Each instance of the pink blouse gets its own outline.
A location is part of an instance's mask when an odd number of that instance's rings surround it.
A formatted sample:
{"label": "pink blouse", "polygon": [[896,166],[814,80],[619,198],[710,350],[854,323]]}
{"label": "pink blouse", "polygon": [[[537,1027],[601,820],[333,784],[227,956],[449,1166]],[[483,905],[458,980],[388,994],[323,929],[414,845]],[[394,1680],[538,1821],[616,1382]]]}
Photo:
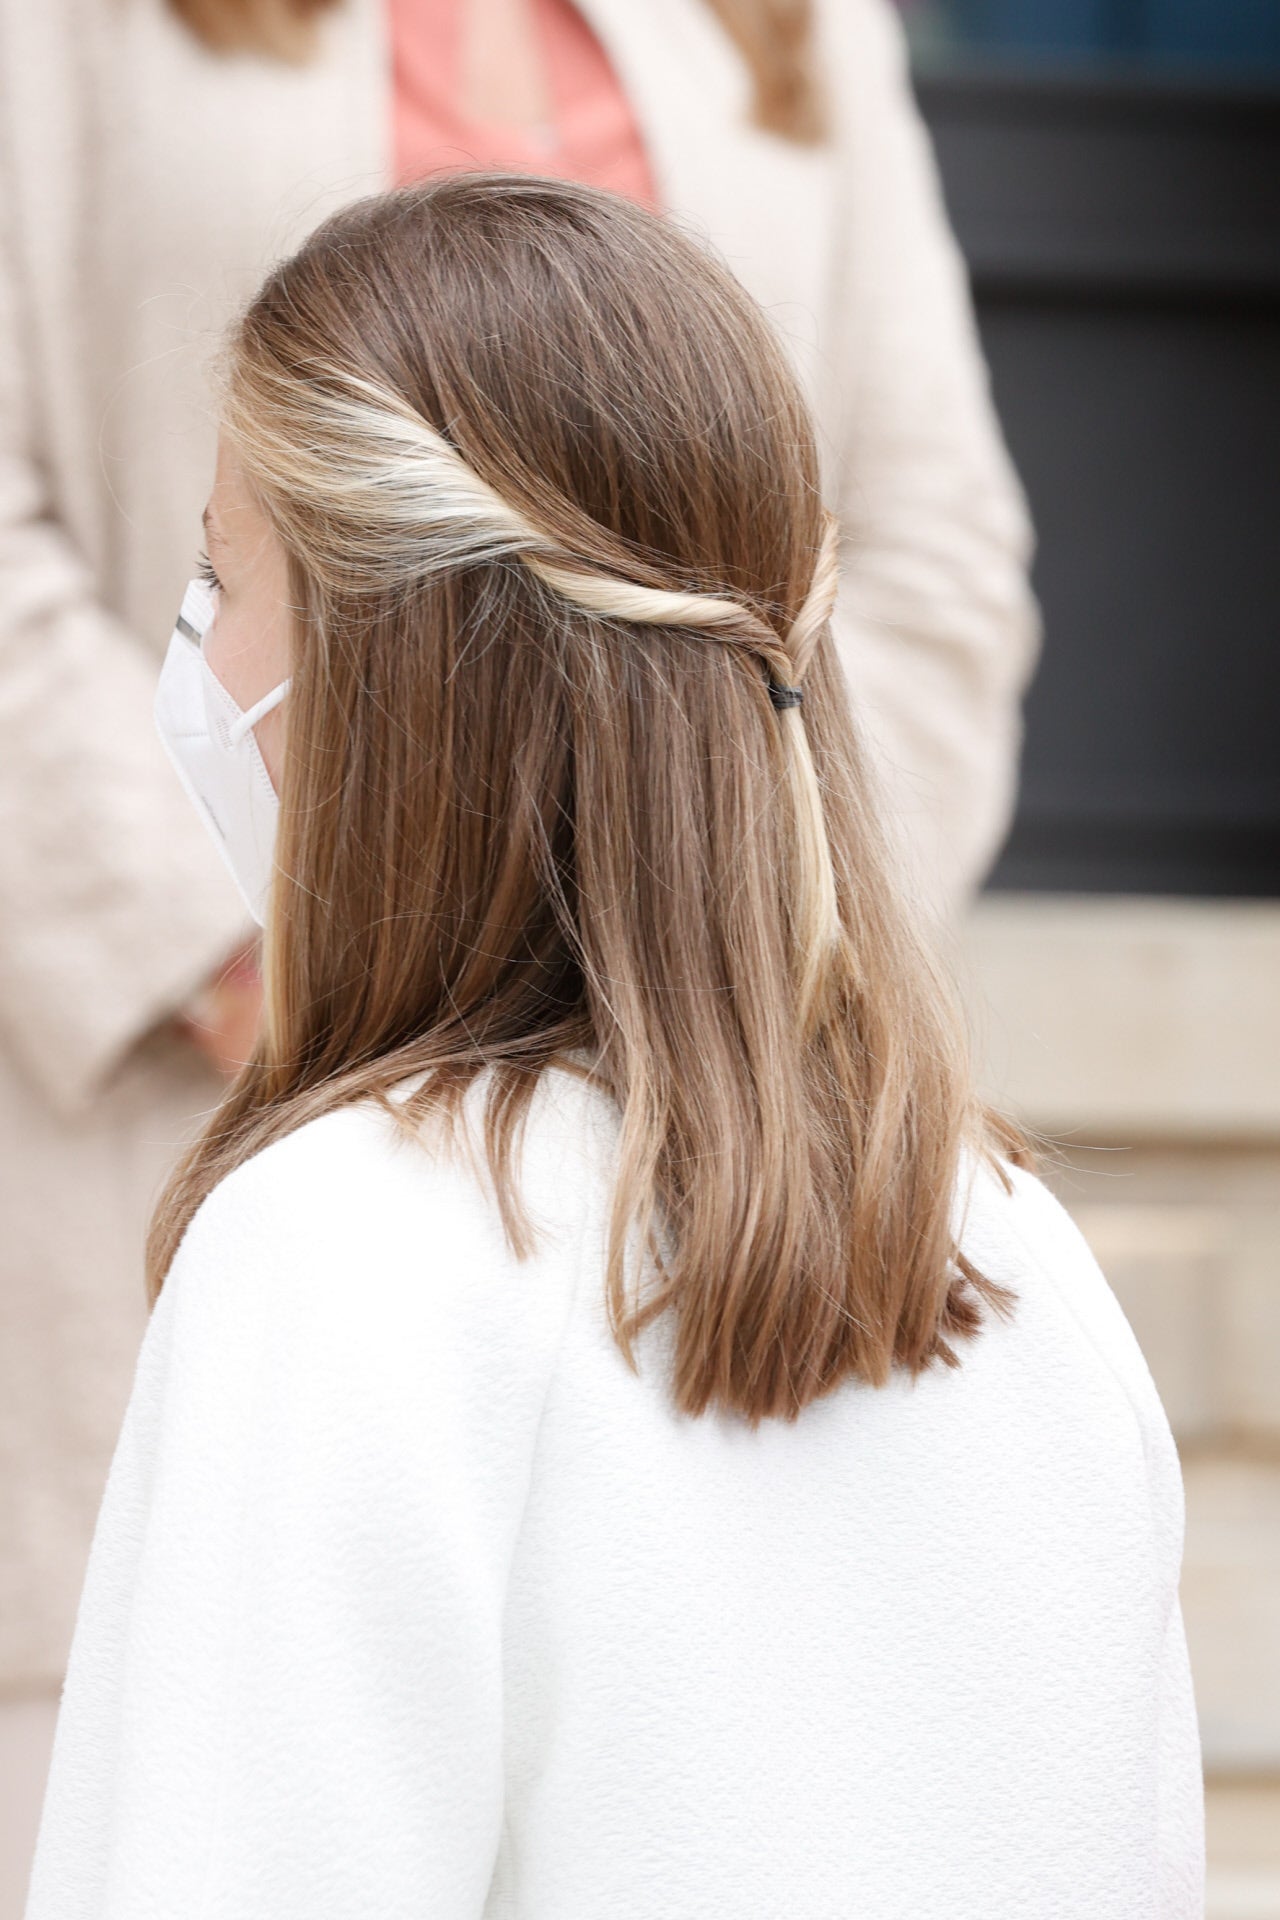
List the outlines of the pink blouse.
{"label": "pink blouse", "polygon": [[612,189],[654,208],[659,203],[645,151],[630,105],[598,39],[571,0],[530,0],[532,18],[552,99],[554,119],[544,143],[533,130],[467,120],[457,105],[463,0],[388,0],[392,51],[394,164],[397,182],[404,185],[433,172],[458,168],[507,169],[550,174]]}

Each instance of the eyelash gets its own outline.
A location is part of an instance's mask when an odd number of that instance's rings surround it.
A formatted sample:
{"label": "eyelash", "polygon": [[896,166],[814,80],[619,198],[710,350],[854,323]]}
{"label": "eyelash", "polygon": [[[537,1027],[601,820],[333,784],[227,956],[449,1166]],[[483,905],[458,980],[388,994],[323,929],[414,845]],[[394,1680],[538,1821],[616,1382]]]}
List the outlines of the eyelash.
{"label": "eyelash", "polygon": [[199,577],[211,588],[221,590],[221,583],[206,554],[202,550],[197,556]]}

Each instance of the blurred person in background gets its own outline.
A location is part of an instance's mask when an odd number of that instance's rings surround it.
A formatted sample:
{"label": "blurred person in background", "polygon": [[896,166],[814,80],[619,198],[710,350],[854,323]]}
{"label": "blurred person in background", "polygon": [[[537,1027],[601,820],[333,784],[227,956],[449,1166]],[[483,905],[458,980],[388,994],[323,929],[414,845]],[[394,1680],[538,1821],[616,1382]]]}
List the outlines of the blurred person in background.
{"label": "blurred person in background", "polygon": [[250,921],[165,766],[151,723],[152,687],[208,482],[215,440],[203,388],[206,343],[272,260],[357,194],[458,167],[501,165],[575,177],[672,212],[712,242],[779,327],[818,419],[826,492],[839,513],[848,560],[833,629],[844,675],[873,742],[921,891],[944,912],[963,900],[992,858],[1010,814],[1022,693],[1036,648],[1026,512],[994,421],[959,254],[948,232],[927,141],[911,98],[900,28],[884,0],[314,0],[0,0],[0,913],[0,1087],[5,1336],[0,1364],[0,1766],[8,1802],[8,1912],[19,1894],[90,1533],[144,1323],[139,1251],[144,1214],[179,1142],[253,1043],[259,1005]]}

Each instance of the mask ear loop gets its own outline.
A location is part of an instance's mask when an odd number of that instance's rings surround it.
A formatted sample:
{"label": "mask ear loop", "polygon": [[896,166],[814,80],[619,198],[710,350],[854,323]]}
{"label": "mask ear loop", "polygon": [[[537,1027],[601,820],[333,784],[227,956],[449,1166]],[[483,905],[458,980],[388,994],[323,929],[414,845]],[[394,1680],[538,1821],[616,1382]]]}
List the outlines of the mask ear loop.
{"label": "mask ear loop", "polygon": [[241,715],[227,730],[228,745],[235,750],[249,731],[264,717],[280,704],[289,692],[291,680],[287,678]]}

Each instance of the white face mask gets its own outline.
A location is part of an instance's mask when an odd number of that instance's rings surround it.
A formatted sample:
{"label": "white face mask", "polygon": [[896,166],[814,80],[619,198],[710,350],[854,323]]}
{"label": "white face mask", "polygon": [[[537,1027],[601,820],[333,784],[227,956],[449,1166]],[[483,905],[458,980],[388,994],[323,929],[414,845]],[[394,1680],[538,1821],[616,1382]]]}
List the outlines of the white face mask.
{"label": "white face mask", "polygon": [[256,923],[263,926],[273,873],[278,799],[253,732],[255,724],[282,702],[290,687],[287,679],[244,713],[205,661],[202,644],[215,615],[211,590],[200,578],[189,582],[157,685],[154,711],[158,731],[189,797],[217,845]]}

